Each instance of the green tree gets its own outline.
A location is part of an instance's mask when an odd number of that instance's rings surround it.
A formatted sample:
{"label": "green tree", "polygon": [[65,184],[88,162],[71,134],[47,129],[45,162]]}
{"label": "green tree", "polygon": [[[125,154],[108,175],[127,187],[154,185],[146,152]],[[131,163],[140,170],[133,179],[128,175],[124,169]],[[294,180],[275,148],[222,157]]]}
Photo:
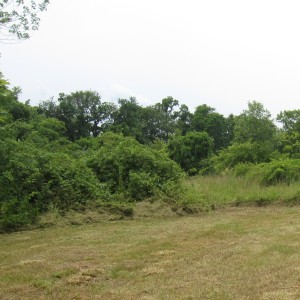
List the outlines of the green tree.
{"label": "green tree", "polygon": [[291,110],[287,111],[283,111],[278,114],[276,119],[282,124],[282,128],[279,133],[279,140],[280,140],[278,149],[282,153],[292,158],[300,158],[300,110]]}
{"label": "green tree", "polygon": [[290,111],[285,111],[281,112],[278,114],[276,120],[283,124],[283,130],[289,133],[290,133],[294,131],[300,133],[300,110],[288,110]]}
{"label": "green tree", "polygon": [[45,137],[50,141],[55,141],[65,136],[66,131],[65,124],[57,119],[55,118],[44,118],[35,123],[35,130],[44,137]]}
{"label": "green tree", "polygon": [[300,133],[296,131],[286,132],[284,131],[279,133],[279,142],[278,149],[282,154],[287,155],[291,158],[295,158],[299,159],[300,157]]}
{"label": "green tree", "polygon": [[9,117],[9,114],[7,109],[7,105],[9,102],[9,96],[11,93],[8,89],[9,82],[5,80],[3,75],[0,71],[0,126],[6,123]]}
{"label": "green tree", "polygon": [[235,118],[234,139],[235,142],[242,143],[249,141],[261,143],[269,142],[273,142],[276,132],[276,127],[271,119],[271,115],[269,111],[264,108],[263,104],[253,101],[248,103],[248,109],[243,111],[243,113]]}
{"label": "green tree", "polygon": [[130,136],[135,137],[138,141],[143,142],[144,137],[142,135],[142,118],[141,111],[142,113],[142,108],[138,103],[135,97],[131,97],[128,99],[119,99],[118,102],[119,106],[117,110],[113,113],[113,126],[109,129],[116,133],[120,133],[126,136]]}
{"label": "green tree", "polygon": [[114,122],[112,126],[108,129],[117,133],[121,133],[126,136],[131,136],[136,138],[141,144],[150,144],[157,140],[162,140],[167,142],[169,137],[175,133],[177,119],[180,119],[182,128],[186,130],[187,123],[189,122],[189,114],[187,106],[182,106],[179,112],[174,110],[178,105],[178,101],[172,97],[167,97],[161,100],[161,102],[145,107],[140,106],[135,98],[131,97],[129,100],[125,99],[119,99],[119,107],[113,116]]}
{"label": "green tree", "polygon": [[167,114],[160,109],[160,102],[159,105],[150,106],[142,108],[141,115],[141,125],[142,139],[144,144],[149,144],[159,140],[166,142],[171,134],[175,133],[175,125],[176,125],[174,117]]}
{"label": "green tree", "polygon": [[37,108],[38,113],[43,115],[48,118],[58,118],[58,104],[54,99],[53,97],[48,100],[47,100],[40,102]]}
{"label": "green tree", "polygon": [[176,113],[175,108],[179,105],[179,101],[170,96],[167,97],[162,99],[160,103],[156,103],[153,107],[158,113],[157,115],[156,113],[156,123],[158,136],[156,138],[162,139],[167,142],[170,136],[171,135],[175,133],[176,123],[177,111]]}
{"label": "green tree", "polygon": [[142,108],[141,115],[142,126],[141,130],[142,134],[142,143],[145,144],[150,144],[156,141],[157,140],[162,140],[162,133],[160,129],[161,121],[163,117],[161,113],[156,109],[152,106],[148,106],[144,108]]}
{"label": "green tree", "polygon": [[261,103],[254,101],[248,103],[248,109],[244,110],[242,114],[236,117],[231,116],[228,120],[230,128],[234,127],[234,134],[233,143],[228,147],[221,150],[218,155],[212,158],[211,161],[213,169],[219,172],[232,168],[241,163],[255,163],[268,162],[275,155],[274,152],[277,146],[276,127],[272,121],[269,111],[265,109]]}
{"label": "green tree", "polygon": [[232,114],[231,114],[226,118],[225,123],[225,135],[224,144],[224,148],[228,147],[232,142],[234,138],[234,132],[235,120],[235,116]]}
{"label": "green tree", "polygon": [[46,10],[50,0],[41,0],[37,1],[27,0],[0,0],[0,40],[8,42],[17,39],[28,39],[30,36],[30,31],[36,31],[39,27],[40,19],[38,15],[42,11]]}
{"label": "green tree", "polygon": [[84,137],[94,136],[95,137],[105,130],[112,122],[112,116],[115,110],[115,105],[107,102],[101,102],[101,98],[98,92],[94,91],[78,91],[70,94],[60,93],[58,100],[58,104],[52,99],[43,102],[39,104],[38,112],[50,118],[56,118],[65,123],[67,137],[72,141],[74,141]]}
{"label": "green tree", "polygon": [[228,129],[226,122],[226,118],[222,115],[216,112],[215,113],[215,109],[204,104],[197,107],[192,117],[192,130],[200,132],[205,131],[213,138],[214,142],[214,152],[227,146],[230,139],[228,135],[230,133],[226,130]]}
{"label": "green tree", "polygon": [[173,136],[169,141],[168,146],[169,156],[181,166],[184,171],[189,171],[193,169],[197,170],[197,171],[201,169],[201,161],[208,158],[212,154],[213,144],[213,140],[209,136],[207,132],[188,132],[185,136],[177,135]]}
{"label": "green tree", "polygon": [[178,112],[175,112],[176,116],[176,129],[178,129],[180,131],[181,135],[185,135],[188,133],[186,132],[192,131],[192,119],[193,115],[189,110],[188,106],[184,104],[183,103],[180,107]]}
{"label": "green tree", "polygon": [[[3,75],[0,71],[0,97],[6,97],[9,92],[8,88],[7,87],[9,84],[10,83],[6,80],[5,80]],[[0,102],[3,103],[3,101]],[[1,99],[2,101],[2,98]]]}
{"label": "green tree", "polygon": [[178,106],[179,105],[179,101],[170,96],[167,97],[162,99],[161,103],[158,103],[157,105],[158,109],[159,109],[165,114],[170,116],[174,112],[174,108]]}
{"label": "green tree", "polygon": [[231,169],[239,164],[250,163],[258,163],[271,161],[270,160],[272,153],[267,145],[266,145],[249,140],[243,143],[234,143],[228,147],[220,151],[216,156],[212,157],[211,162],[212,167],[211,169],[218,173],[219,173],[227,169]]}
{"label": "green tree", "polygon": [[27,121],[27,122],[31,119],[35,112],[35,108],[30,106],[28,100],[25,104],[18,101],[21,90],[19,87],[14,87],[10,89],[8,87],[9,83],[5,80],[0,71],[0,127],[2,123],[9,123],[15,121]]}

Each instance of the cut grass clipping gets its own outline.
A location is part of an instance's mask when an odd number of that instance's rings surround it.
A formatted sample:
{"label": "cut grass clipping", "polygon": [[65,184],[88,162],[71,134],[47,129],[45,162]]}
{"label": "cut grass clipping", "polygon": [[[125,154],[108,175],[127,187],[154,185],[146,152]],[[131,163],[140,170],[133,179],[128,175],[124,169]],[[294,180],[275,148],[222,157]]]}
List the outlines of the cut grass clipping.
{"label": "cut grass clipping", "polygon": [[175,218],[151,218],[140,220],[114,221],[78,226],[52,227],[41,230],[29,231],[1,235],[0,260],[0,299],[273,299],[300,299],[300,243],[299,234],[300,230],[299,207],[244,207],[219,210],[199,216]]}

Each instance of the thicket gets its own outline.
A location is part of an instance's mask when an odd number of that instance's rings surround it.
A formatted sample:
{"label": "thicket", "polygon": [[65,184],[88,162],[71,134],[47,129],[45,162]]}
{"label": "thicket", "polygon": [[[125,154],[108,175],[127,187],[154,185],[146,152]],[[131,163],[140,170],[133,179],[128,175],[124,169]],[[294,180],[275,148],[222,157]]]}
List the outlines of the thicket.
{"label": "thicket", "polygon": [[15,229],[35,222],[41,214],[53,209],[63,212],[71,209],[80,210],[100,205],[123,203],[148,199],[177,199],[179,203],[188,201],[195,202],[195,195],[189,199],[181,188],[181,180],[186,174],[190,176],[200,174],[232,174],[237,177],[254,178],[262,185],[290,184],[299,180],[300,154],[300,110],[285,111],[278,114],[277,121],[283,124],[281,130],[276,126],[269,113],[260,103],[254,101],[238,116],[225,117],[205,104],[197,107],[193,114],[186,105],[179,105],[179,101],[171,97],[165,98],[160,102],[148,107],[141,107],[135,98],[119,99],[118,104],[103,102],[98,92],[88,91],[81,91],[69,94],[61,94],[56,102],[52,99],[41,103],[38,107],[33,107],[28,102],[24,104],[18,101],[19,88],[9,89],[6,81],[0,76],[0,227],[6,230]]}
{"label": "thicket", "polygon": [[[169,158],[165,149],[157,150],[142,144],[132,137],[110,131],[102,134],[97,137],[83,135],[74,140],[74,136],[70,136],[65,122],[51,115],[41,114],[38,109],[27,104],[20,103],[14,93],[5,87],[7,83],[3,81],[1,98],[0,157],[0,227],[5,230],[15,229],[27,224],[34,223],[40,214],[54,209],[63,212],[71,209],[76,210],[83,210],[87,207],[97,206],[99,203],[137,201],[147,198],[174,196],[179,186],[179,181],[183,174],[179,166]],[[78,121],[72,121],[76,128],[72,132],[78,132]],[[76,97],[80,97],[83,93],[76,93]]]}
{"label": "thicket", "polygon": [[105,183],[107,187],[112,195],[118,195],[129,199],[140,200],[161,194],[167,196],[177,190],[179,180],[183,175],[179,166],[167,156],[165,152],[160,152],[156,150],[140,144],[134,139],[130,137],[126,137],[108,132],[99,137],[98,141],[100,145],[99,149],[93,151],[88,155],[87,164],[94,172],[101,183]]}
{"label": "thicket", "polygon": [[273,160],[268,163],[252,164],[239,164],[233,168],[233,172],[236,176],[248,178],[257,180],[261,184],[266,186],[280,184],[285,184],[289,185],[296,182],[300,179],[300,159],[280,159],[278,160]]}

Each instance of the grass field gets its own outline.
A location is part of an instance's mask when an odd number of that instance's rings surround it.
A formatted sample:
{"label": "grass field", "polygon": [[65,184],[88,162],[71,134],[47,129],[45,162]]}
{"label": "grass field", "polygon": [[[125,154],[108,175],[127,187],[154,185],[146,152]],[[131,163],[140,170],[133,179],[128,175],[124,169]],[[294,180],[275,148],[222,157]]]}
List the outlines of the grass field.
{"label": "grass field", "polygon": [[244,207],[223,209],[195,216],[190,216],[106,222],[88,225],[56,227],[0,235],[1,244],[0,251],[0,299],[273,299],[300,299],[300,207]]}

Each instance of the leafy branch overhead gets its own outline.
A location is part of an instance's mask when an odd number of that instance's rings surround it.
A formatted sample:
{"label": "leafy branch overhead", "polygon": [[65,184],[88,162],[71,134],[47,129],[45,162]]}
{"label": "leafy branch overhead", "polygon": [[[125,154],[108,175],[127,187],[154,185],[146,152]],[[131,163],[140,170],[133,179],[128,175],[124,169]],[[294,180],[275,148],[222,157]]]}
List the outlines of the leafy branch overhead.
{"label": "leafy branch overhead", "polygon": [[49,5],[49,0],[30,1],[22,0],[0,0],[0,41],[5,42],[28,39],[30,36],[30,32],[33,31],[38,30],[40,22],[39,13],[47,9],[48,3]]}

